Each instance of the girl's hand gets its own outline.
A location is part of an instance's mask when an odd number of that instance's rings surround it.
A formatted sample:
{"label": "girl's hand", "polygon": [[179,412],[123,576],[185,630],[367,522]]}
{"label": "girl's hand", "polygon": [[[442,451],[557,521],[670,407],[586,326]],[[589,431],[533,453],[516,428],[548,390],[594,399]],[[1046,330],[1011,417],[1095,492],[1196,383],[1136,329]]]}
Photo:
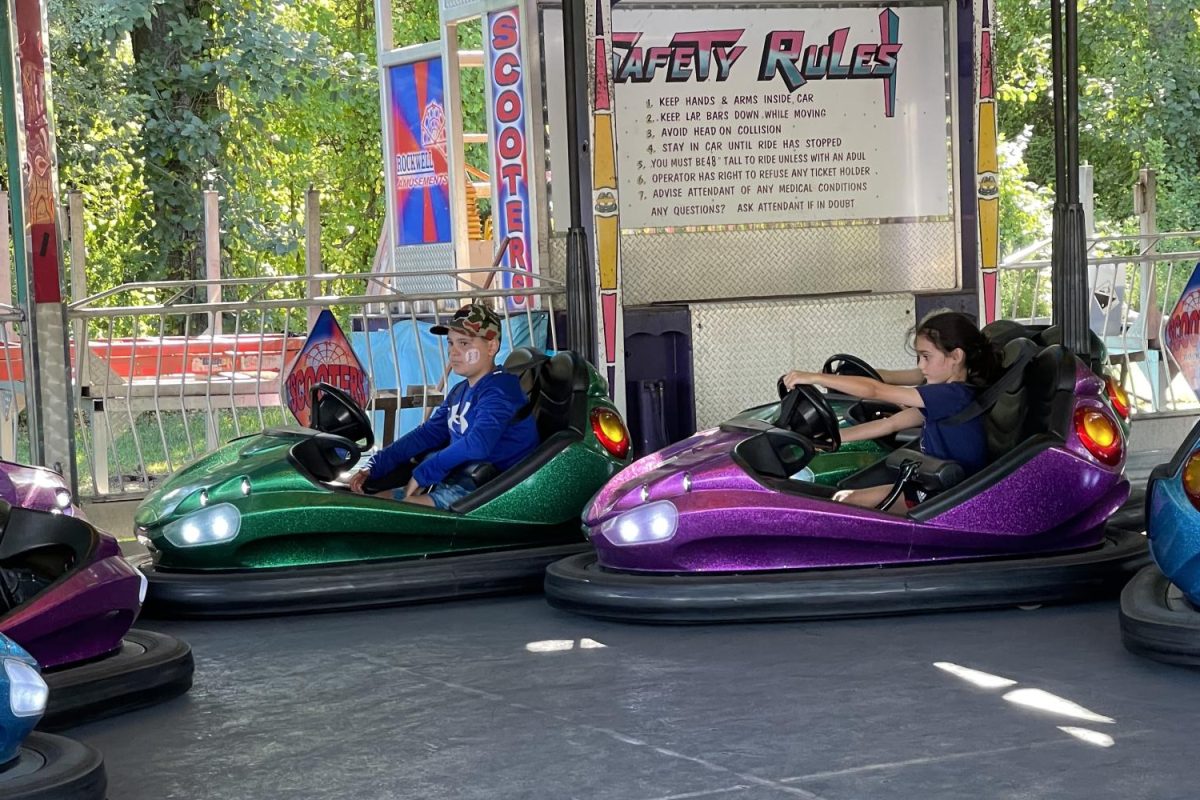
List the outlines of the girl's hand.
{"label": "girl's hand", "polygon": [[794,370],[787,373],[783,378],[784,384],[789,391],[793,389],[798,385],[803,384],[818,385],[822,376],[820,373],[813,373]]}

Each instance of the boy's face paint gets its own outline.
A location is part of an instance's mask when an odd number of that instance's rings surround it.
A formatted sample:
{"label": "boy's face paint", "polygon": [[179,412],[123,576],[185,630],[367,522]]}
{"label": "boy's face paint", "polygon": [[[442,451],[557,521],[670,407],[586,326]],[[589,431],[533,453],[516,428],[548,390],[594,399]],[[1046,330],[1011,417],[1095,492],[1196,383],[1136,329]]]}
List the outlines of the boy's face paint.
{"label": "boy's face paint", "polygon": [[486,340],[452,330],[449,336],[449,358],[451,369],[457,374],[471,380],[489,372],[493,369],[490,352],[488,348],[489,344]]}

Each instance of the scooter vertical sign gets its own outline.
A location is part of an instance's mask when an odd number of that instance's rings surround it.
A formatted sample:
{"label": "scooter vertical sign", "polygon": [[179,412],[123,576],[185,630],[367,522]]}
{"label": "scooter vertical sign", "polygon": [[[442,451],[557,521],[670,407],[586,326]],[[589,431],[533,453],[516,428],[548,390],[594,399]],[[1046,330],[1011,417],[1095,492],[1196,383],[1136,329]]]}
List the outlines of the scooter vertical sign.
{"label": "scooter vertical sign", "polygon": [[[520,272],[504,273],[503,284],[506,288],[523,289],[533,284],[523,273],[537,272],[534,262],[536,247],[533,215],[528,182],[529,170],[525,84],[522,58],[519,8],[515,7],[487,14],[488,79],[489,83],[491,140],[496,201],[493,205],[493,226],[496,242],[501,246],[510,239],[500,265]],[[524,308],[528,298],[517,296],[509,299],[510,307]]]}

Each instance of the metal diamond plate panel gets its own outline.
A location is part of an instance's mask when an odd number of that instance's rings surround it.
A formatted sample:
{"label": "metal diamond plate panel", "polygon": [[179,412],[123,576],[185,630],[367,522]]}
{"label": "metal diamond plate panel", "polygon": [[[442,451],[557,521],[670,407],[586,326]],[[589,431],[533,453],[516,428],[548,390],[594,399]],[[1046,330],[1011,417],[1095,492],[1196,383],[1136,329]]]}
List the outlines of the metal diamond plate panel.
{"label": "metal diamond plate panel", "polygon": [[927,221],[645,234],[625,233],[622,237],[624,303],[628,306],[658,302],[828,294],[855,291],[912,292],[951,289],[958,285],[956,229],[953,220]]}
{"label": "metal diamond plate panel", "polygon": [[566,278],[567,243],[565,237],[554,236],[549,238],[548,252],[549,256],[545,274],[547,277],[565,284]]}
{"label": "metal diamond plate panel", "polygon": [[444,271],[442,275],[428,276],[398,277],[393,279],[393,290],[409,293],[431,293],[447,291],[453,291],[456,287],[452,272],[455,262],[453,245],[446,243],[399,247],[395,249],[395,272],[412,271],[416,272],[434,270]]}
{"label": "metal diamond plate panel", "polygon": [[838,352],[855,354],[882,368],[900,368],[915,365],[915,357],[906,348],[909,331],[914,324],[914,297],[910,294],[691,304],[696,418],[698,429],[714,426],[744,408],[773,400],[777,378],[789,369],[819,370],[827,357]]}

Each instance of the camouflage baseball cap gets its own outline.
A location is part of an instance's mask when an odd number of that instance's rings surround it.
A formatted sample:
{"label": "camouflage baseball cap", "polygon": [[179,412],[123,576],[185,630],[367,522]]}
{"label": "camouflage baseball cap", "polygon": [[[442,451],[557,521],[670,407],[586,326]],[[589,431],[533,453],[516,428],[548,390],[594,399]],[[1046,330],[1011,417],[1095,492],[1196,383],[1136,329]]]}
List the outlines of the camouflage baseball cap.
{"label": "camouflage baseball cap", "polygon": [[492,310],[485,305],[474,303],[461,307],[446,324],[432,326],[430,332],[436,335],[448,335],[452,329],[487,340],[500,339],[502,332],[501,318]]}

